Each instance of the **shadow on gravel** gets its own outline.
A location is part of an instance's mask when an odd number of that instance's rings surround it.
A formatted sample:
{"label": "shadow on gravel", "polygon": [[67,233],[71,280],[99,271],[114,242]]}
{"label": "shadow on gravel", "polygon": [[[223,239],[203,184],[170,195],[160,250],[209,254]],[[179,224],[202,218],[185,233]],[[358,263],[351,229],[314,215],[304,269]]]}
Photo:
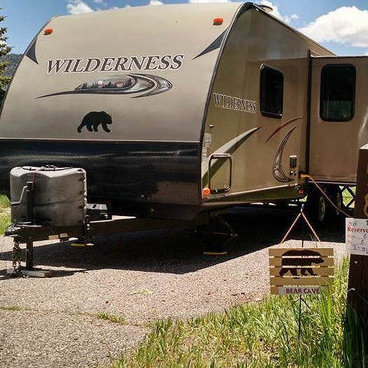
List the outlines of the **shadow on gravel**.
{"label": "shadow on gravel", "polygon": [[[74,248],[66,244],[57,243],[35,246],[35,265],[40,264],[46,266],[76,268],[82,271],[96,269],[116,269],[135,270],[152,272],[183,274],[212,266],[279,243],[298,213],[298,209],[290,207],[285,209],[248,207],[237,207],[232,209],[223,217],[234,229],[240,236],[228,246],[228,254],[224,256],[202,256],[206,245],[194,232],[181,229],[173,230],[164,230],[134,233],[116,234],[106,237],[97,238],[97,243],[94,247]],[[322,241],[344,242],[344,218],[326,228],[315,228]],[[305,234],[303,227],[299,224],[291,234],[289,239],[302,239]],[[74,271],[60,271],[55,272],[56,278],[71,275]],[[0,256],[0,260],[11,260],[11,252],[2,252]]]}

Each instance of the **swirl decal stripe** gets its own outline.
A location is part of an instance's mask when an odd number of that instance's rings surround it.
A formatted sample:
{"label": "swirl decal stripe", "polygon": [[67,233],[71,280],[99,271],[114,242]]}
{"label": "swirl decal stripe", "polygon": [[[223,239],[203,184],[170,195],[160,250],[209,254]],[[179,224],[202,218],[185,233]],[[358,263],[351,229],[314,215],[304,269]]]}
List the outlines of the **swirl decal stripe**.
{"label": "swirl decal stripe", "polygon": [[172,83],[166,79],[154,75],[144,74],[139,74],[137,75],[144,76],[151,78],[151,79],[156,82],[156,86],[152,89],[150,90],[146,93],[138,96],[134,96],[133,98],[137,98],[141,97],[150,96],[162,93],[167,91],[173,87]]}
{"label": "swirl decal stripe", "polygon": [[74,90],[59,92],[40,96],[36,98],[42,98],[62,95],[77,94],[115,94],[119,95],[130,94],[145,92],[145,93],[133,97],[142,97],[159,94],[170,90],[173,86],[171,82],[164,78],[158,76],[147,74],[129,74],[125,75],[120,75],[107,78],[103,78],[91,81],[85,82],[74,89]]}
{"label": "swirl decal stripe", "polygon": [[35,63],[38,64],[39,64],[37,59],[36,52],[36,48],[37,38],[35,38],[32,42],[28,49],[26,53],[26,56]]}
{"label": "swirl decal stripe", "polygon": [[[211,154],[224,153],[233,154],[250,136],[260,129],[260,127],[256,127],[245,132],[234,138],[219,148]],[[202,175],[202,181],[205,182],[208,180],[208,171],[209,167],[210,155],[206,160],[205,166],[206,170]],[[216,173],[220,169],[223,164],[223,161],[217,160],[213,167],[211,168],[211,172]]]}
{"label": "swirl decal stripe", "polygon": [[193,58],[193,60],[206,54],[219,48],[220,48],[222,41],[227,31],[227,29],[225,29],[225,31],[218,36],[210,45],[199,54]]}
{"label": "swirl decal stripe", "polygon": [[285,127],[290,124],[296,121],[297,120],[302,119],[302,117],[295,117],[297,118],[293,118],[287,121],[278,127],[269,137],[266,141],[266,143],[276,134]]}
{"label": "swirl decal stripe", "polygon": [[274,177],[277,181],[285,183],[293,181],[293,178],[289,177],[285,172],[282,166],[282,158],[284,151],[284,149],[289,138],[293,132],[297,127],[298,126],[295,126],[287,133],[281,142],[276,152],[273,164],[272,171]]}

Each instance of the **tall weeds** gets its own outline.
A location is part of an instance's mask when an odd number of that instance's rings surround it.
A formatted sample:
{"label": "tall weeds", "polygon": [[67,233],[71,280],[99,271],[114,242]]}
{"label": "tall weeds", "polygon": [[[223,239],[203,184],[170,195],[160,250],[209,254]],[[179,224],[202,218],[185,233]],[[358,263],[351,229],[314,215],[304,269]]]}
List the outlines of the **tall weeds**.
{"label": "tall weeds", "polygon": [[365,364],[365,357],[362,348],[360,356],[356,356],[357,347],[363,347],[366,341],[361,333],[357,316],[351,313],[345,319],[348,262],[346,259],[338,270],[333,284],[328,287],[318,296],[303,297],[301,319],[300,339],[298,342],[299,318],[299,300],[298,296],[270,297],[259,303],[247,304],[232,308],[223,313],[213,313],[186,321],[178,320],[166,320],[155,323],[151,332],[137,349],[114,364],[115,367],[241,367],[253,368],[282,367],[328,368],[355,367],[359,360]]}

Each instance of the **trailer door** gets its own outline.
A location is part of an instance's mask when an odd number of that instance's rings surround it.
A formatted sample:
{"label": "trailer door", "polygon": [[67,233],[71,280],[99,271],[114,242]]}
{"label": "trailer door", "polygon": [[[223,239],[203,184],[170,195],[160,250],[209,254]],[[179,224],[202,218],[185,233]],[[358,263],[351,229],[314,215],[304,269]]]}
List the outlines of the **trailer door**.
{"label": "trailer door", "polygon": [[359,147],[368,142],[367,126],[368,114],[368,57],[319,57],[312,59],[310,129],[309,164],[309,174],[319,181],[349,183],[355,182]]}

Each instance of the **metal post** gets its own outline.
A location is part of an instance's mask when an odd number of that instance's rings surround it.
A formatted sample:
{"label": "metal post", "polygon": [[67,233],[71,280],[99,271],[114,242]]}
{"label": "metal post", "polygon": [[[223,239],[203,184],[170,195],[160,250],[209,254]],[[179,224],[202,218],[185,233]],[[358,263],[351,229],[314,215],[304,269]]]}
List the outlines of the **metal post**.
{"label": "metal post", "polygon": [[21,251],[19,242],[16,240],[14,240],[14,243],[12,255],[13,272],[13,276],[17,276],[20,275],[21,271],[21,265],[22,251]]}
{"label": "metal post", "polygon": [[28,270],[32,270],[33,268],[33,242],[27,242],[26,245],[26,269]]}
{"label": "metal post", "polygon": [[[302,308],[302,295],[299,295],[299,306],[298,325],[298,345],[300,348],[301,330],[301,326]],[[302,244],[301,248],[304,248],[304,239],[306,235],[305,226],[305,224],[304,223],[303,229],[303,233]],[[302,206],[300,214],[304,214],[303,211],[303,206]]]}
{"label": "metal post", "polygon": [[298,346],[300,346],[301,332],[301,325],[302,309],[302,295],[299,295],[299,307],[298,324]]}

